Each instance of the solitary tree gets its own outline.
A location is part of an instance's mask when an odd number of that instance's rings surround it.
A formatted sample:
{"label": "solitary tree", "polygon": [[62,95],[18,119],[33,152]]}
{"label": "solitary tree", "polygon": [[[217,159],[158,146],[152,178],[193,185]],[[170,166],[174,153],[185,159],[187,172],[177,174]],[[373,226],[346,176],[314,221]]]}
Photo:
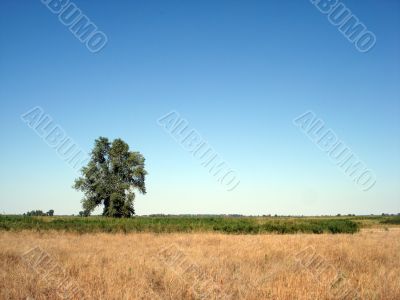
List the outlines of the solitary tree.
{"label": "solitary tree", "polygon": [[111,144],[106,137],[101,137],[95,140],[95,145],[91,153],[91,158],[87,165],[81,169],[82,177],[76,179],[74,185],[75,189],[82,191],[86,197],[82,200],[83,210],[83,215],[88,215],[99,205],[104,205],[103,215],[111,217],[129,217],[135,214],[134,208],[135,188],[144,195],[146,193],[145,182],[145,176],[147,173],[144,168],[145,158],[138,152],[131,152],[127,143],[120,139],[115,139]]}

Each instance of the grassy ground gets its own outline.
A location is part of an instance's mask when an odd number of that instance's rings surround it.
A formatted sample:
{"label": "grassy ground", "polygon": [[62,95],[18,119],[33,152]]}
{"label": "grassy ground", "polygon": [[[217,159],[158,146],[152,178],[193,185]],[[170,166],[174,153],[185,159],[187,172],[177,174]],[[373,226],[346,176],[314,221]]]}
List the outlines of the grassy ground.
{"label": "grassy ground", "polygon": [[392,227],[387,230],[381,229],[362,229],[356,234],[288,234],[232,235],[217,233],[167,234],[145,233],[114,234],[98,233],[83,234],[55,231],[0,231],[0,299],[60,299],[63,293],[69,293],[70,299],[236,299],[378,299],[388,300],[400,299],[400,227]]}
{"label": "grassy ground", "polygon": [[81,233],[98,232],[121,232],[125,233],[134,232],[149,232],[162,233],[185,232],[218,232],[236,234],[279,233],[279,234],[294,233],[353,233],[358,232],[360,227],[368,227],[379,224],[379,222],[386,219],[379,218],[335,217],[328,218],[324,217],[315,218],[307,217],[302,218],[284,217],[138,217],[127,219],[119,219],[99,217],[34,217],[12,216],[0,216],[0,229],[5,230],[56,230],[69,231]]}

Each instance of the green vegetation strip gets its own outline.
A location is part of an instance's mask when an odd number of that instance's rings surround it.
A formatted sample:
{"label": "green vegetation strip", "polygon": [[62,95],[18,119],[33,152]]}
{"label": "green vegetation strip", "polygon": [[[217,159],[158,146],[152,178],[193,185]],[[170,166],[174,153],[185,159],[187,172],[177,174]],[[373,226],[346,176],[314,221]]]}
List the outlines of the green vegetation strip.
{"label": "green vegetation strip", "polygon": [[391,218],[385,218],[384,220],[380,221],[380,223],[385,224],[393,224],[400,225],[400,217],[393,217]]}
{"label": "green vegetation strip", "polygon": [[39,217],[17,216],[3,216],[0,216],[0,230],[35,230],[39,231],[50,230],[56,230],[76,232],[80,233],[103,232],[113,233],[118,232],[126,233],[131,232],[148,232],[161,233],[184,232],[219,232],[233,234],[248,234],[271,233],[285,234],[296,233],[314,233],[318,234],[325,233],[354,233],[359,231],[360,225],[356,222],[343,218],[262,218],[242,217],[238,218],[230,217],[138,217],[123,219],[100,217]]}

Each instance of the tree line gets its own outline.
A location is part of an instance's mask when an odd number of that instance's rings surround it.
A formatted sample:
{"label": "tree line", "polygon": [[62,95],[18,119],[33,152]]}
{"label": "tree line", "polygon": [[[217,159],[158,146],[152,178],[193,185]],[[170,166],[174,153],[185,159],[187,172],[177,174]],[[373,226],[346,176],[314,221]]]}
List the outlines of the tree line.
{"label": "tree line", "polygon": [[23,214],[23,216],[52,216],[54,215],[54,211],[55,210],[51,209],[50,210],[46,212],[46,213],[41,210],[33,210]]}

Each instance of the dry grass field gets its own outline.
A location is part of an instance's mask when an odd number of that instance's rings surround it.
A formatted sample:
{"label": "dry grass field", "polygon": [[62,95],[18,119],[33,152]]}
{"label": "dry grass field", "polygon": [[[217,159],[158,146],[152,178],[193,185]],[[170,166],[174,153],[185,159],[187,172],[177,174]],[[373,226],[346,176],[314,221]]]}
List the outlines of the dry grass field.
{"label": "dry grass field", "polygon": [[146,233],[112,234],[101,233],[81,234],[50,231],[46,232],[25,231],[15,232],[0,231],[0,299],[59,299],[63,296],[70,299],[284,299],[400,299],[400,228],[364,229],[356,234],[323,234],[319,235],[307,234],[279,235],[274,234],[258,235],[228,235],[216,233],[188,233],[158,234]]}

